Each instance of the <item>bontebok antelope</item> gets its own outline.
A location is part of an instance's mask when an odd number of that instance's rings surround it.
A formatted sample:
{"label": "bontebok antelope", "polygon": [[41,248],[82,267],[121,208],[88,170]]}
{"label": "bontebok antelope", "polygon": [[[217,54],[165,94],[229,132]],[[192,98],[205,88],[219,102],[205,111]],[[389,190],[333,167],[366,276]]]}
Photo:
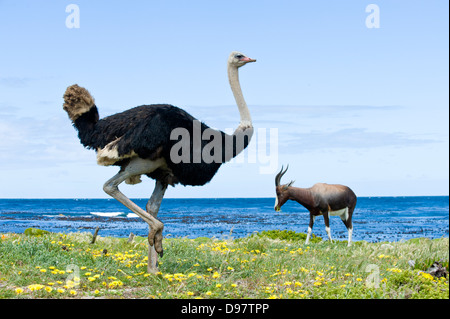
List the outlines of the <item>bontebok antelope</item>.
{"label": "bontebok antelope", "polygon": [[351,246],[352,234],[352,216],[357,200],[355,193],[349,187],[342,185],[334,185],[322,183],[318,183],[309,188],[292,187],[293,181],[289,182],[288,184],[280,185],[281,178],[286,172],[288,167],[283,172],[283,166],[281,170],[275,177],[276,193],[275,210],[279,211],[281,207],[285,204],[287,200],[292,200],[296,201],[306,208],[310,213],[310,220],[307,234],[306,243],[308,245],[313,225],[316,217],[320,215],[324,215],[325,228],[329,239],[332,243],[332,239],[329,224],[329,216],[340,216],[348,231],[348,246]]}

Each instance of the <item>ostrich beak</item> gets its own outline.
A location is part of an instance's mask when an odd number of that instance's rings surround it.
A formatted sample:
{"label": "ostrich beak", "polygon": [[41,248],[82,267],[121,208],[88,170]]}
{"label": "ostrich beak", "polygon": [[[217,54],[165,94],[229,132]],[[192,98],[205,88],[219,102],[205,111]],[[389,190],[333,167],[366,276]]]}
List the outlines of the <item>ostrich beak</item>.
{"label": "ostrich beak", "polygon": [[256,59],[252,59],[248,57],[244,57],[239,60],[249,63],[247,62],[256,62]]}

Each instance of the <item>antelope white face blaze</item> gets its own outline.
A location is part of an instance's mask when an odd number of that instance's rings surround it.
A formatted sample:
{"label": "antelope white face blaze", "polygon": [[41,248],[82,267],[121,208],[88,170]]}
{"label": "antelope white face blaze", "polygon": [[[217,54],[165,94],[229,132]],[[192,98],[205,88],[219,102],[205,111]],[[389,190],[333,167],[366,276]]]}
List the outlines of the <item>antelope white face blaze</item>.
{"label": "antelope white face blaze", "polygon": [[278,206],[278,196],[276,196],[275,201],[274,209],[275,208]]}

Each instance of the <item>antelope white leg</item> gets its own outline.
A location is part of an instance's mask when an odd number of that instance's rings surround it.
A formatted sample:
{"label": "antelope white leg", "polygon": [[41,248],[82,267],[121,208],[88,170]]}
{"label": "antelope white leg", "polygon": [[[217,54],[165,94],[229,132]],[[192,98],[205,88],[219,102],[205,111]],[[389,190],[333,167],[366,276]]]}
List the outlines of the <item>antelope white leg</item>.
{"label": "antelope white leg", "polygon": [[331,235],[331,232],[329,227],[325,227],[326,232],[331,243],[333,242]]}
{"label": "antelope white leg", "polygon": [[[310,236],[312,232],[312,228],[313,227],[309,226],[307,232],[307,237],[305,243],[306,244],[310,243],[309,242]],[[313,224],[315,220],[315,216],[314,215],[312,216],[309,217],[312,219],[312,224]],[[311,225],[311,220],[310,223]]]}
{"label": "antelope white leg", "polygon": [[310,228],[309,226],[307,232],[307,237],[305,243],[306,244],[310,243],[309,242],[310,237],[312,230],[311,226]]}
{"label": "antelope white leg", "polygon": [[349,228],[348,231],[348,247],[352,246],[351,245],[352,237],[352,233],[353,229],[351,228]]}

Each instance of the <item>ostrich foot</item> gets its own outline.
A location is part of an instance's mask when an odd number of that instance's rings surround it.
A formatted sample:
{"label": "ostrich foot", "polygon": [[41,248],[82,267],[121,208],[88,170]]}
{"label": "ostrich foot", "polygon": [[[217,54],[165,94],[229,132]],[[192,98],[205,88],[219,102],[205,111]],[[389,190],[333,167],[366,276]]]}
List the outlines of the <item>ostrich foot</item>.
{"label": "ostrich foot", "polygon": [[148,257],[147,272],[154,274],[159,272],[158,265],[158,253],[161,258],[163,256],[162,237],[163,239],[162,232],[162,228],[159,230],[152,230],[155,228],[150,228],[148,239],[149,243],[148,252]]}
{"label": "ostrich foot", "polygon": [[149,250],[152,246],[156,252],[157,253],[162,257],[163,257],[163,250],[162,241],[163,237],[162,233],[163,229],[163,225],[164,224],[160,223],[154,227],[150,227],[150,230],[148,236],[149,248]]}

